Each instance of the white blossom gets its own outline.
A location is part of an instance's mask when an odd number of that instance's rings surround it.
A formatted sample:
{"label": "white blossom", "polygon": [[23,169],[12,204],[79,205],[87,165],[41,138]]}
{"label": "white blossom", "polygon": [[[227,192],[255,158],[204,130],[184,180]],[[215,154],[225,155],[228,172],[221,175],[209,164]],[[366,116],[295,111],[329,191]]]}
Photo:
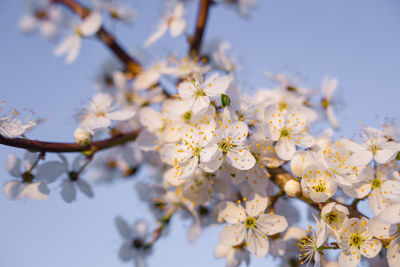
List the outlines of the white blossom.
{"label": "white blossom", "polygon": [[184,7],[183,3],[178,3],[174,6],[170,6],[166,12],[163,16],[159,24],[157,29],[146,41],[144,46],[148,46],[152,44],[160,38],[169,30],[172,37],[176,37],[182,34],[186,27],[186,21],[184,18]]}
{"label": "white blossom", "polygon": [[269,243],[267,236],[282,232],[287,228],[287,223],[285,217],[273,214],[274,213],[266,214],[264,213],[268,203],[268,198],[257,195],[254,195],[253,199],[245,200],[245,209],[240,204],[227,201],[221,207],[220,214],[228,223],[219,235],[219,243],[229,246],[233,246],[240,245],[243,241],[249,252],[258,257],[263,257],[268,253]]}
{"label": "white blossom", "polygon": [[93,35],[100,29],[102,21],[102,16],[98,13],[92,12],[79,24],[74,27],[73,32],[69,35],[56,47],[54,51],[54,55],[59,56],[66,55],[66,63],[70,64],[75,61],[79,53],[81,45],[81,37],[88,37]]}

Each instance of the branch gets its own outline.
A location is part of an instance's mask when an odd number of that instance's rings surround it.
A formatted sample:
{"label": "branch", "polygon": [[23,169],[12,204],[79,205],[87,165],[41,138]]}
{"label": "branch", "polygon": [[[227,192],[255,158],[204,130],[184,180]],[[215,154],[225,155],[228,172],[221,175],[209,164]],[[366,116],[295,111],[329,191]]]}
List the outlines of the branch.
{"label": "branch", "polygon": [[196,28],[194,34],[188,38],[189,43],[190,45],[189,52],[189,56],[194,57],[199,56],[204,33],[208,16],[209,8],[212,3],[212,0],[201,0],[200,2],[198,14],[197,19]]}
{"label": "branch", "polygon": [[[287,182],[291,180],[293,180],[297,181],[292,175],[283,168],[281,167],[277,167],[279,168],[268,168],[268,172],[269,172],[271,176],[270,178],[281,190],[281,191],[285,192],[284,188]],[[295,197],[306,203],[310,206],[318,210],[321,210],[323,206],[322,203],[316,203],[314,202],[307,196],[302,192],[299,196]],[[352,217],[357,217],[359,218],[364,217],[368,218],[367,216],[362,213],[357,209],[356,204],[354,205],[348,205],[341,203],[340,202],[341,205],[346,206],[349,210],[349,216]],[[327,200],[324,204],[334,201],[335,200]],[[357,203],[358,201],[357,202],[353,202],[353,203]]]}
{"label": "branch", "polygon": [[90,151],[95,152],[101,150],[107,149],[114,146],[124,144],[135,140],[139,134],[140,130],[136,130],[136,131],[124,134],[123,134],[100,141],[93,142],[86,146],[80,146],[75,143],[44,142],[44,141],[33,140],[22,138],[7,138],[0,136],[0,144],[2,145],[20,148],[26,149],[30,151],[39,152],[51,152],[55,153],[68,152],[79,152]]}
{"label": "branch", "polygon": [[[143,69],[139,62],[129,55],[119,44],[116,40],[114,36],[111,34],[102,26],[97,33],[97,37],[107,46],[112,50],[115,55],[125,64],[127,70],[136,75]],[[81,17],[83,20],[92,12],[86,7],[74,0],[52,0],[53,3],[59,3],[64,5]]]}

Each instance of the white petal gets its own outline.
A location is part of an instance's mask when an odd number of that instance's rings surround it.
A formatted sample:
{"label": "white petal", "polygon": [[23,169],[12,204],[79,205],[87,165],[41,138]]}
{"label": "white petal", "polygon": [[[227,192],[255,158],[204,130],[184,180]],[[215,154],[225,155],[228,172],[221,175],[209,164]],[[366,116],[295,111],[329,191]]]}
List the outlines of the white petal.
{"label": "white petal", "polygon": [[166,22],[162,21],[158,26],[157,30],[145,41],[144,46],[146,47],[152,44],[164,35],[168,28],[168,26]]}
{"label": "white petal", "polygon": [[388,207],[387,207],[380,212],[377,217],[383,222],[390,224],[393,224],[400,223],[400,204],[398,204]]}
{"label": "white petal", "polygon": [[131,229],[123,218],[118,216],[119,217],[116,217],[114,221],[116,225],[117,229],[121,236],[122,237],[128,240],[129,240],[132,238],[133,234],[132,229]]}
{"label": "white petal", "polygon": [[73,45],[74,41],[75,37],[76,39],[75,33],[74,35],[70,35],[68,36],[60,42],[58,46],[53,50],[53,54],[56,56],[60,56],[65,54],[70,50],[72,45]]}
{"label": "white petal", "polygon": [[198,159],[197,157],[193,157],[193,158],[189,160],[185,163],[183,167],[179,167],[178,173],[178,177],[183,179],[186,178],[187,178],[193,175],[197,169],[198,165]]}
{"label": "white petal", "polygon": [[150,70],[148,71],[144,71],[142,72],[136,77],[133,88],[136,90],[142,90],[149,89],[149,88],[157,83],[161,76],[161,73],[158,71],[154,71]]}
{"label": "white petal", "polygon": [[222,217],[229,223],[234,224],[244,221],[246,217],[246,213],[242,206],[240,204],[229,201],[224,201],[226,202],[221,203],[219,214]]}
{"label": "white petal", "polygon": [[380,239],[385,239],[389,238],[390,234],[390,224],[385,223],[378,219],[380,218],[377,217],[375,217],[368,220],[368,229],[371,234]]}
{"label": "white petal", "polygon": [[336,117],[332,106],[330,105],[329,105],[326,111],[327,112],[327,116],[330,123],[335,129],[339,129],[340,127],[340,125]]}
{"label": "white petal", "polygon": [[397,237],[390,242],[389,247],[387,251],[387,258],[389,266],[390,267],[395,267],[399,266],[400,262],[400,238],[398,237]]}
{"label": "white petal", "polygon": [[398,181],[389,180],[384,182],[383,183],[381,189],[382,193],[383,191],[385,195],[385,198],[387,198],[395,200],[400,199],[400,182]]}
{"label": "white petal", "polygon": [[293,156],[296,151],[296,148],[294,142],[291,141],[286,138],[281,138],[277,143],[275,149],[276,147],[276,152],[279,157],[284,160],[290,160]]}
{"label": "white petal", "polygon": [[229,76],[218,77],[216,76],[212,76],[212,77],[206,80],[205,83],[206,87],[204,89],[207,95],[211,97],[216,97],[224,93],[225,93],[233,79]]}
{"label": "white petal", "polygon": [[222,152],[218,149],[216,153],[216,155],[214,159],[210,161],[206,162],[202,162],[200,167],[204,170],[204,171],[212,173],[218,170],[220,167],[223,161],[224,156],[223,156]]}
{"label": "white petal", "polygon": [[121,247],[118,254],[120,259],[125,262],[129,261],[134,258],[134,251],[132,247],[125,243],[121,246]]}
{"label": "white petal", "polygon": [[94,34],[100,29],[102,21],[102,17],[100,13],[95,12],[91,12],[80,25],[79,28],[81,32],[84,36],[89,36]]}
{"label": "white petal", "polygon": [[296,152],[292,158],[290,164],[290,168],[293,173],[296,177],[302,177],[303,173],[303,170],[308,166],[315,164],[315,160],[312,153],[308,151],[303,151],[299,150],[301,151],[296,151]]}
{"label": "white petal", "polygon": [[297,146],[304,148],[308,148],[314,145],[315,143],[315,138],[309,134],[305,133],[301,134],[298,134],[296,137],[296,138],[298,141]]}
{"label": "white petal", "polygon": [[90,130],[94,130],[106,128],[111,125],[111,120],[105,117],[90,116],[92,117],[88,117],[83,120],[80,125],[81,127],[86,128]]}
{"label": "white petal", "polygon": [[152,108],[148,107],[147,107],[140,109],[139,117],[141,124],[145,127],[151,132],[153,132],[159,129],[163,126],[163,123],[162,114]]}
{"label": "white petal", "polygon": [[357,166],[363,166],[368,164],[373,158],[373,154],[371,151],[363,150],[364,151],[359,151],[355,152],[349,157],[348,162],[350,165]]}
{"label": "white petal", "polygon": [[288,224],[286,218],[283,216],[278,215],[274,214],[263,214],[256,220],[256,224],[259,230],[263,233],[269,235],[274,235],[274,234],[282,232],[287,228]]}
{"label": "white petal", "polygon": [[93,198],[94,194],[92,189],[90,185],[84,180],[80,179],[78,179],[76,183],[80,191],[88,197],[91,198]]}
{"label": "white petal", "polygon": [[249,216],[254,217],[256,216],[264,213],[266,208],[267,208],[268,202],[268,197],[264,196],[265,197],[261,196],[260,195],[255,193],[246,200],[246,212],[248,215]]}
{"label": "white petal", "polygon": [[218,144],[214,143],[206,147],[201,150],[200,154],[200,158],[201,162],[208,162],[213,159],[214,159],[217,154],[219,147],[218,149]]}
{"label": "white petal", "polygon": [[172,37],[175,37],[179,35],[184,31],[186,27],[186,23],[185,19],[181,18],[177,19],[175,19],[171,22],[170,29],[170,33]]}
{"label": "white petal", "polygon": [[21,182],[15,181],[9,181],[4,184],[4,188],[3,189],[6,196],[9,200],[18,200],[22,199],[25,195],[25,189],[27,185],[27,184]]}
{"label": "white petal", "polygon": [[357,260],[357,256],[349,252],[350,253],[345,254],[342,252],[339,257],[339,266],[342,267],[356,267],[360,261],[360,256]]}
{"label": "white petal", "polygon": [[180,18],[184,16],[184,7],[183,3],[179,2],[181,3],[177,3],[174,9],[173,16],[175,18]]}
{"label": "white petal", "polygon": [[202,114],[207,111],[208,107],[210,104],[210,100],[208,96],[199,96],[193,103],[192,110],[193,114],[198,115],[198,114]]}
{"label": "white petal", "polygon": [[219,244],[218,243],[214,250],[214,256],[217,258],[221,258],[226,257],[226,256],[231,248],[231,246],[226,246]]}
{"label": "white petal", "polygon": [[263,257],[267,254],[269,247],[269,243],[268,239],[265,234],[260,233],[255,229],[250,228],[247,234],[246,242],[247,244],[247,248],[250,252],[251,253],[257,257]]}
{"label": "white petal", "polygon": [[345,148],[353,152],[364,151],[366,150],[363,146],[353,141],[348,139],[343,138],[338,141],[343,144]]}
{"label": "white petal", "polygon": [[371,189],[371,185],[372,184],[363,182],[358,184],[353,184],[352,187],[343,187],[343,191],[349,196],[355,198],[363,198],[369,194]]}
{"label": "white petal", "polygon": [[380,241],[375,239],[369,239],[371,240],[364,241],[360,248],[360,253],[364,256],[368,258],[372,258],[374,257],[381,251],[382,245]]}
{"label": "white petal", "polygon": [[21,172],[21,161],[17,156],[13,154],[9,154],[7,157],[6,165],[6,169],[12,176],[17,178],[21,177],[22,173]]}
{"label": "white petal", "polygon": [[397,152],[396,150],[392,150],[380,149],[382,150],[378,150],[374,156],[375,161],[381,164],[383,164],[387,163],[395,158],[397,154]]}
{"label": "white petal", "polygon": [[246,228],[243,223],[240,223],[236,224],[226,225],[222,231],[220,232],[219,239],[219,243],[224,244],[222,245],[234,246],[242,243],[245,238],[246,234]]}
{"label": "white petal", "polygon": [[39,165],[37,168],[37,174],[34,176],[45,183],[50,183],[55,181],[58,177],[66,171],[65,166],[65,165],[60,162],[56,161],[49,161]]}
{"label": "white petal", "polygon": [[248,170],[252,168],[255,165],[256,161],[253,155],[247,149],[237,148],[231,148],[227,153],[226,158],[228,163],[234,167],[240,170]]}
{"label": "white petal", "polygon": [[27,16],[22,17],[19,22],[19,27],[22,32],[29,33],[34,32],[32,31],[36,30],[37,26],[38,25],[37,20],[34,16],[30,15],[25,15]]}
{"label": "white petal", "polygon": [[32,183],[27,186],[25,190],[25,193],[28,198],[32,200],[46,200],[48,196],[49,192],[49,190],[45,185],[44,183]]}
{"label": "white petal", "polygon": [[144,151],[149,151],[156,150],[158,143],[159,142],[158,137],[146,130],[142,130],[139,135],[137,139],[138,146]]}
{"label": "white petal", "polygon": [[70,203],[76,199],[76,190],[73,184],[74,183],[69,180],[64,180],[61,186],[62,186],[61,195],[64,201],[68,203]]}
{"label": "white petal", "polygon": [[24,155],[24,164],[25,170],[30,170],[36,160],[38,159],[38,155],[35,153],[30,152],[26,151]]}
{"label": "white petal", "polygon": [[111,112],[106,115],[108,119],[113,120],[122,121],[127,120],[131,118],[135,115],[136,112],[132,110],[119,110],[121,111],[117,111]]}

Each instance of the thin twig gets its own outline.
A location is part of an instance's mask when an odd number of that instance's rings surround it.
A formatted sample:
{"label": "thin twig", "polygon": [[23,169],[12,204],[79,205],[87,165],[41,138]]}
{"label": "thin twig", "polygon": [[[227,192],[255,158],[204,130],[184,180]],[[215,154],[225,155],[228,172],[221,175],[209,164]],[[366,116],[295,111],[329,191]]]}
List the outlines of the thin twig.
{"label": "thin twig", "polygon": [[207,20],[209,11],[209,8],[212,3],[212,0],[201,0],[200,2],[195,31],[193,35],[188,38],[189,43],[190,45],[189,52],[189,56],[193,58],[196,57],[200,56],[200,51],[202,43]]}

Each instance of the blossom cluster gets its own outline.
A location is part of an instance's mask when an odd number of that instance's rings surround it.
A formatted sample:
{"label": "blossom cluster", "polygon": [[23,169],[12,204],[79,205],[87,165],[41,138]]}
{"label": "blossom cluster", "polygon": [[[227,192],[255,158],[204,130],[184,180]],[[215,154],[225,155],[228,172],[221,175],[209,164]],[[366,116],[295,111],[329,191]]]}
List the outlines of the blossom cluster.
{"label": "blossom cluster", "polygon": [[[78,190],[89,198],[94,196],[93,189],[83,176],[90,176],[93,182],[114,182],[118,177],[147,176],[135,185],[137,193],[161,225],[151,234],[145,221],[137,221],[132,229],[120,216],[114,220],[124,241],[118,254],[122,261],[134,260],[137,266],[145,266],[154,244],[175,213],[182,213],[182,218],[191,222],[188,234],[189,241],[194,242],[205,228],[222,225],[214,252],[215,258],[226,258],[226,266],[238,266],[243,262],[249,263],[252,257],[279,257],[284,267],[294,261],[302,263],[314,262],[314,266],[319,266],[330,250],[339,250],[338,266],[357,266],[363,258],[370,259],[383,252],[390,267],[400,266],[400,167],[400,131],[391,122],[378,129],[363,126],[359,139],[334,138],[334,129],[341,128],[335,113],[336,100],[334,94],[338,86],[337,78],[324,77],[319,91],[302,86],[300,82],[282,74],[266,76],[277,85],[271,88],[261,88],[248,95],[237,79],[238,68],[235,60],[227,51],[231,46],[226,42],[209,43],[202,59],[171,56],[147,65],[136,75],[114,61],[106,61],[95,81],[96,94],[76,116],[78,126],[74,133],[75,142],[86,150],[69,164],[67,157],[60,153],[55,160],[45,161],[44,153],[27,152],[22,160],[15,155],[8,155],[6,167],[13,179],[5,183],[4,192],[10,200],[19,200],[27,197],[33,200],[45,200],[50,192],[49,184],[59,183],[61,197],[68,203],[75,201]],[[81,22],[75,24],[54,51],[57,56],[66,55],[66,63],[71,63],[77,58],[83,38],[98,34],[108,14],[110,19],[130,24],[138,13],[133,9],[121,8],[112,1],[95,1],[93,9]],[[21,20],[21,30],[28,31],[39,29],[47,37],[60,33],[66,16],[52,2],[30,7],[30,13]],[[144,46],[150,46],[168,32],[173,37],[183,34],[187,23],[185,19],[185,1],[169,1],[155,32],[144,41]],[[23,123],[11,113],[0,117],[0,135],[8,139],[23,135],[38,122]],[[116,145],[106,151],[96,151],[89,144],[105,137],[120,136],[135,131],[139,134],[134,141]],[[299,216],[294,200],[308,202],[316,224],[315,232],[311,227],[306,231],[296,226]],[[215,1],[236,7],[241,14],[247,16],[255,1],[241,0],[237,1]],[[366,216],[356,207],[359,201],[368,203],[372,216]],[[321,136],[317,129],[331,125]],[[172,81],[176,88],[165,85],[164,80]]]}

